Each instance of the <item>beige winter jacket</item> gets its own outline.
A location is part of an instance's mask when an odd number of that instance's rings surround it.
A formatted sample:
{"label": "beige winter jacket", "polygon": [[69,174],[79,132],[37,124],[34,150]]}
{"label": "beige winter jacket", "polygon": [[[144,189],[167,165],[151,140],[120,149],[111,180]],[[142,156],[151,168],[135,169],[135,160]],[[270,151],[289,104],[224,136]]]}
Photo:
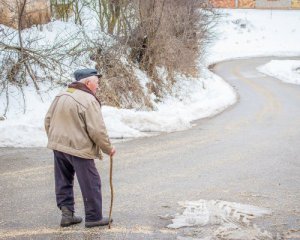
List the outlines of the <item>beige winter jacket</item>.
{"label": "beige winter jacket", "polygon": [[94,96],[82,90],[72,88],[68,88],[66,92],[63,92],[56,96],[45,117],[45,127],[48,138],[48,143],[47,147],[51,149],[56,150],[76,156],[89,159],[102,158],[101,150],[107,154],[111,154],[112,146],[109,140],[103,119],[100,105]]}

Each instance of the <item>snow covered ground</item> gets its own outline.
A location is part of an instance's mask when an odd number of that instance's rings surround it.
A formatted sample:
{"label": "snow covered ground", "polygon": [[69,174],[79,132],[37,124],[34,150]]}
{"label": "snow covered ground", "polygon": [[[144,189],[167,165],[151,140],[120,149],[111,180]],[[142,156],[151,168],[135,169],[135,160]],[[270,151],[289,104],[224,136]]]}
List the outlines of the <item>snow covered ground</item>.
{"label": "snow covered ground", "polygon": [[257,68],[259,71],[265,74],[269,75],[278,79],[284,82],[294,84],[299,84],[300,86],[300,61],[298,60],[273,60],[268,63],[264,65]]}
{"label": "snow covered ground", "polygon": [[206,58],[208,63],[213,63],[217,61],[243,57],[264,56],[300,56],[300,10],[294,10],[241,10],[235,9],[237,10],[222,10],[223,16],[216,30],[216,35],[218,39],[211,47],[209,50]]}
{"label": "snow covered ground", "polygon": [[[149,112],[124,109],[118,109],[106,106],[103,107],[103,113],[109,134],[113,138],[128,138],[146,136],[151,132],[174,131],[186,129],[192,126],[190,121],[214,115],[236,102],[236,95],[233,89],[220,78],[212,73],[207,69],[208,65],[222,60],[242,57],[274,55],[279,56],[285,56],[300,55],[300,30],[299,26],[300,16],[300,11],[240,10],[221,10],[224,14],[216,31],[217,39],[208,49],[205,64],[198,64],[201,69],[201,78],[193,79],[178,75],[178,81],[174,88],[174,95],[166,96],[163,102],[156,104],[156,111]],[[35,92],[33,88],[29,87],[25,90],[26,108],[26,114],[23,113],[23,104],[21,96],[11,89],[10,109],[4,121],[0,121],[0,147],[37,147],[46,145],[46,137],[43,126],[43,118],[55,94],[62,89],[43,90],[43,102]],[[4,110],[6,98],[3,93],[0,98],[0,117]]]}

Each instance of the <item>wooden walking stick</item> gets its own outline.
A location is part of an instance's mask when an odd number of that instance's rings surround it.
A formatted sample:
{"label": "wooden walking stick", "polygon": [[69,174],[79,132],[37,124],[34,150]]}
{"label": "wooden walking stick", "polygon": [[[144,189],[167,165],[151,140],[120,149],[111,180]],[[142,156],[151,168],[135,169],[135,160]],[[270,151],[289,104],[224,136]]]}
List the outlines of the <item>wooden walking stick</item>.
{"label": "wooden walking stick", "polygon": [[113,158],[114,157],[110,156],[110,182],[111,198],[110,208],[109,215],[109,223],[108,227],[110,230],[111,226],[111,219],[113,204],[114,191],[113,190],[112,176],[113,170]]}

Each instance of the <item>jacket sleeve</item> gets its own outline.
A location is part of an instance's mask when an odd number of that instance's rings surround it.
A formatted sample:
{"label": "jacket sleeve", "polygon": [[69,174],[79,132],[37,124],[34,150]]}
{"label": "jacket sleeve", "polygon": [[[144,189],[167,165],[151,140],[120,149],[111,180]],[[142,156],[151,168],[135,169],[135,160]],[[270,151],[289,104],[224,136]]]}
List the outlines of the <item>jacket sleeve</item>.
{"label": "jacket sleeve", "polygon": [[52,115],[58,100],[57,97],[56,97],[50,106],[50,107],[45,117],[44,122],[44,126],[48,137],[50,125]]}
{"label": "jacket sleeve", "polygon": [[98,102],[92,102],[85,112],[85,118],[87,130],[88,134],[95,144],[100,147],[103,152],[109,155],[112,149],[112,146],[108,137],[106,128],[101,111],[101,107],[100,107]]}

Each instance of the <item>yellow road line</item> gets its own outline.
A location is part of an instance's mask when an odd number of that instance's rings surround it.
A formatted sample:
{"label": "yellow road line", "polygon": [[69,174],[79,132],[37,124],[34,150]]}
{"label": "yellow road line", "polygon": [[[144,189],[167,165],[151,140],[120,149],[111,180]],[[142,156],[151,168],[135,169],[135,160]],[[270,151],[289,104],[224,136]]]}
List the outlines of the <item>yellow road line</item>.
{"label": "yellow road line", "polygon": [[265,118],[269,116],[273,117],[282,111],[282,106],[280,102],[272,92],[266,88],[261,85],[257,84],[249,79],[243,76],[240,72],[238,68],[242,66],[238,64],[238,66],[234,68],[232,73],[249,86],[257,93],[258,93],[264,97],[267,101],[266,101],[264,106],[260,111],[256,113],[256,120],[260,122],[262,122]]}

